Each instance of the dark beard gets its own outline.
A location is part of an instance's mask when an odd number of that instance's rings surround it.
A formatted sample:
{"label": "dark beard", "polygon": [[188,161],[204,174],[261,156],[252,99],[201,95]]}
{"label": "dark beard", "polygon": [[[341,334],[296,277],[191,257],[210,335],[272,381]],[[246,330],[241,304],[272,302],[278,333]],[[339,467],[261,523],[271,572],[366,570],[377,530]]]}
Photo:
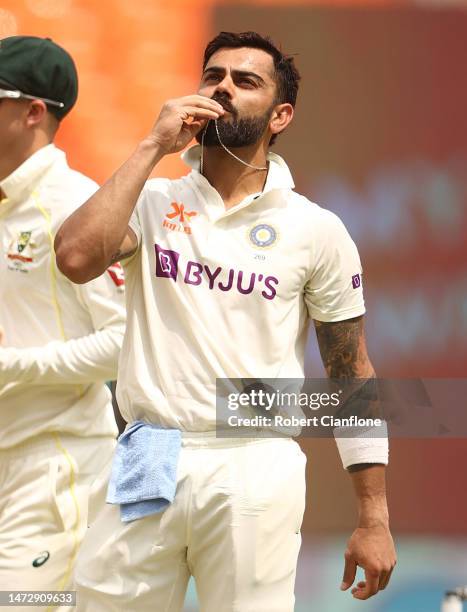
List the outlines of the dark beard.
{"label": "dark beard", "polygon": [[[271,114],[271,109],[262,116],[238,119],[237,115],[233,115],[231,121],[226,121],[222,119],[218,120],[217,124],[221,141],[226,147],[233,148],[237,148],[244,147],[256,144],[263,136],[269,122]],[[203,136],[203,131],[205,132],[204,139],[204,145],[208,147],[213,146],[220,146],[219,140],[217,134],[214,120],[210,120],[206,128],[196,135],[197,142],[201,144]]]}

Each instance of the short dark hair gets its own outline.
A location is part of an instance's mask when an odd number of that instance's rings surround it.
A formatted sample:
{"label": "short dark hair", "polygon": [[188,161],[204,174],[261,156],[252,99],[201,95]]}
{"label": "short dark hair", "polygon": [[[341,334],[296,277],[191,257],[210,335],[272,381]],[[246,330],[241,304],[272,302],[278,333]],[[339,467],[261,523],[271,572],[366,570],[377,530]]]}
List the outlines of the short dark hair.
{"label": "short dark hair", "polygon": [[[295,108],[299,85],[300,75],[294,63],[294,57],[283,54],[281,50],[276,47],[271,38],[262,36],[256,32],[250,31],[239,33],[228,32],[222,31],[214,38],[209,42],[204,51],[203,70],[204,70],[209,60],[215,52],[222,48],[241,48],[243,47],[261,49],[273,57],[275,77],[277,88],[277,94],[276,99],[277,103],[289,103]],[[269,144],[273,144],[276,139],[277,135],[273,135]]]}

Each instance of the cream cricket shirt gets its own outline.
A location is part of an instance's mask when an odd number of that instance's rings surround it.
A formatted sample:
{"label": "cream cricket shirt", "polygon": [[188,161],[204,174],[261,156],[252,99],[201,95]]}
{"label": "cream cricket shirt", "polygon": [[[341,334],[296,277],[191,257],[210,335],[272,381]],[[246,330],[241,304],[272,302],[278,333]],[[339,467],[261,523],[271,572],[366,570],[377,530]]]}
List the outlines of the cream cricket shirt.
{"label": "cream cricket shirt", "polygon": [[138,238],[140,247],[135,255],[124,263],[126,282],[128,322],[119,367],[117,394],[120,409],[129,422],[137,419],[189,431],[215,430],[215,400],[216,378],[299,377],[304,376],[304,356],[310,317],[322,321],[340,321],[365,313],[361,282],[362,269],[356,247],[339,218],[293,191],[294,183],[285,162],[272,152],[268,156],[270,166],[264,192],[249,197],[226,212],[221,196],[198,171],[200,147],[196,146],[184,153],[183,158],[192,168],[191,173],[177,180],[157,179],[149,180],[142,191],[130,223]]}
{"label": "cream cricket shirt", "polygon": [[55,233],[68,215],[97,189],[97,184],[67,166],[65,154],[52,144],[39,150],[0,184],[7,197],[0,202],[0,326],[4,328],[4,340],[0,350],[0,449],[8,448],[44,431],[66,432],[82,436],[116,435],[117,431],[112,409],[110,393],[104,382],[116,378],[118,357],[125,326],[125,317],[122,268],[115,265],[99,278],[84,285],[74,285],[56,268],[53,244]]}

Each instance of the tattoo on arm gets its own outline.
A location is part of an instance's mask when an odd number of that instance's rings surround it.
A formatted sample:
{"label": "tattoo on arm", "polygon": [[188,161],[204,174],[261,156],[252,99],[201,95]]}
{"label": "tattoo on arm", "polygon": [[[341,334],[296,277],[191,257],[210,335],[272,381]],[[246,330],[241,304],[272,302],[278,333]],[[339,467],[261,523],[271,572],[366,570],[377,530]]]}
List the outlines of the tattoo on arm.
{"label": "tattoo on arm", "polygon": [[363,316],[339,322],[329,323],[314,321],[322,360],[329,378],[334,379],[343,379],[347,381],[345,387],[346,393],[336,414],[340,417],[354,416],[369,418],[382,418],[378,396],[378,387],[375,374],[367,353],[363,327]]}
{"label": "tattoo on arm", "polygon": [[326,323],[318,321],[314,321],[321,356],[327,373],[330,378],[351,378],[368,377],[372,375],[372,369],[367,354],[363,328],[363,316],[339,322]]}

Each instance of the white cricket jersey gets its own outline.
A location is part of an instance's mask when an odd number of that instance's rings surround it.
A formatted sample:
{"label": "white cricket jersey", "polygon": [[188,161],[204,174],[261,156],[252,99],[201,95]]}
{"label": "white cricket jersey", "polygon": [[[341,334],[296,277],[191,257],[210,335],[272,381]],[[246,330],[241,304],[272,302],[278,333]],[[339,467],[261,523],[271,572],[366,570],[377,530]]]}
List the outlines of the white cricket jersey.
{"label": "white cricket jersey", "polygon": [[361,281],[362,268],[356,247],[338,217],[293,191],[293,180],[285,162],[277,154],[269,153],[269,170],[264,192],[249,196],[227,211],[219,194],[198,171],[200,147],[194,146],[182,155],[193,171],[178,180],[152,179],[143,188],[130,222],[138,238],[139,247],[135,255],[123,262],[125,270],[128,320],[119,366],[117,397],[122,414],[129,422],[138,419],[187,431],[207,431],[215,429],[216,403],[215,398],[216,378],[301,378],[304,374],[304,356],[310,318],[328,322],[344,320],[365,313]]}
{"label": "white cricket jersey", "polygon": [[116,378],[118,357],[125,326],[123,269],[118,265],[111,268],[102,276],[84,285],[73,285],[56,267],[53,243],[55,234],[63,221],[97,189],[97,185],[85,176],[69,168],[64,153],[51,144],[35,153],[0,184],[0,188],[6,196],[0,203],[0,326],[4,331],[4,339],[0,349],[0,448],[8,448],[45,431],[65,432],[81,436],[117,435],[111,402],[111,395],[104,381]]}

